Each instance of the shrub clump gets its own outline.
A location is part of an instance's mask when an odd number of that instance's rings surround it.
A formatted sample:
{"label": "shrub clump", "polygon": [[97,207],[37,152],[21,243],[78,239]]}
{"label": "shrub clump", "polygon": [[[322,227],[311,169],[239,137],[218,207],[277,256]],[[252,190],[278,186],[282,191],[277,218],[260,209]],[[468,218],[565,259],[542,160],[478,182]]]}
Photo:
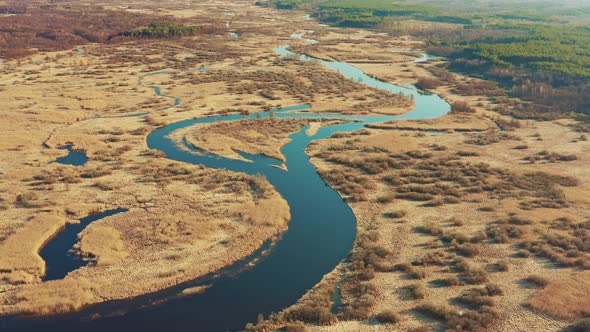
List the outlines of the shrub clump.
{"label": "shrub clump", "polygon": [[451,114],[452,113],[475,113],[475,109],[472,108],[467,102],[463,101],[457,101],[452,104]]}
{"label": "shrub clump", "polygon": [[449,276],[451,277],[447,277],[440,280],[441,283],[446,286],[459,286],[461,283],[458,277],[454,276]]}
{"label": "shrub clump", "polygon": [[409,286],[409,289],[414,299],[424,299],[426,296],[426,289],[423,284],[419,283],[416,283]]}
{"label": "shrub clump", "polygon": [[468,262],[462,259],[460,259],[454,262],[454,267],[459,271],[463,273],[461,275],[465,281],[470,284],[483,284],[489,280],[489,276],[487,272],[481,268],[470,265]]}
{"label": "shrub clump", "polygon": [[379,323],[384,324],[394,324],[400,321],[401,319],[400,315],[395,312],[395,311],[388,309],[387,309],[375,315],[375,318]]}
{"label": "shrub clump", "polygon": [[408,213],[404,210],[399,210],[397,211],[393,211],[385,213],[384,216],[387,218],[393,219],[397,219],[405,217],[407,214]]}
{"label": "shrub clump", "polygon": [[467,331],[483,331],[499,317],[499,313],[493,308],[488,306],[482,306],[476,311],[459,311],[448,306],[441,306],[430,304],[423,304],[415,308],[419,311],[433,316],[444,321],[446,326],[450,329],[456,330],[459,329]]}
{"label": "shrub clump", "polygon": [[544,288],[549,285],[550,281],[544,277],[537,275],[529,275],[526,279],[525,277],[525,281],[539,288]]}
{"label": "shrub clump", "polygon": [[300,300],[299,302],[283,312],[282,317],[283,321],[298,322],[296,321],[321,325],[331,325],[336,319],[335,315],[331,312],[333,291],[331,287],[320,286],[312,290],[309,295]]}
{"label": "shrub clump", "polygon": [[375,298],[377,291],[374,285],[369,283],[362,283],[353,290],[354,300],[350,303],[345,304],[342,310],[342,317],[346,319],[357,320],[361,320],[369,318],[371,308],[373,308],[376,303]]}

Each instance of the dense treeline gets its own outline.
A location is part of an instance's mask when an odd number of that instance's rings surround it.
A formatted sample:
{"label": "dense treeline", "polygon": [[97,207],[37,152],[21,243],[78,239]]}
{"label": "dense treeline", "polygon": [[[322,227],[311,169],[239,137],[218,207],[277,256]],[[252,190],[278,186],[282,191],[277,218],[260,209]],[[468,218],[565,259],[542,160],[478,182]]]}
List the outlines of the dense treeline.
{"label": "dense treeline", "polygon": [[15,13],[8,16],[0,17],[0,58],[15,58],[32,54],[38,51],[52,51],[69,49],[73,47],[91,42],[100,43],[111,41],[122,33],[139,26],[145,26],[151,21],[164,19],[162,17],[118,11],[108,11],[98,7],[89,6],[79,7],[52,5],[43,5],[37,6],[33,3],[25,5],[9,5],[6,10]]}
{"label": "dense treeline", "polygon": [[577,28],[567,27],[529,25],[529,26],[498,26],[487,27],[488,30],[515,31],[520,34],[515,37],[488,37],[466,41],[441,38],[430,42],[435,53],[437,46],[450,47],[453,51],[451,55],[451,69],[458,71],[481,75],[486,78],[495,80],[511,90],[511,95],[532,103],[532,105],[515,105],[510,114],[523,118],[558,118],[560,113],[575,112],[590,115],[590,34]]}
{"label": "dense treeline", "polygon": [[300,9],[314,2],[313,0],[278,0],[274,2],[275,7],[279,9]]}
{"label": "dense treeline", "polygon": [[471,20],[465,17],[461,17],[456,15],[440,15],[438,11],[431,6],[395,3],[390,1],[380,0],[359,1],[357,0],[333,0],[318,5],[318,18],[324,23],[344,27],[371,28],[376,28],[385,22],[387,17],[396,16],[420,19],[432,21],[453,23],[470,24]]}
{"label": "dense treeline", "polygon": [[[473,57],[485,59],[495,65],[508,66],[520,66],[551,71],[571,76],[590,77],[590,32],[574,27],[567,27],[531,25],[502,25],[485,27],[486,29],[511,30],[524,32],[518,36],[509,38],[495,38],[478,40],[468,43],[458,43],[454,46],[472,54]],[[443,44],[447,42],[443,40]]]}
{"label": "dense treeline", "polygon": [[201,28],[197,26],[182,25],[171,22],[153,22],[146,27],[132,30],[123,33],[122,36],[145,38],[176,38],[197,35],[201,30]]}

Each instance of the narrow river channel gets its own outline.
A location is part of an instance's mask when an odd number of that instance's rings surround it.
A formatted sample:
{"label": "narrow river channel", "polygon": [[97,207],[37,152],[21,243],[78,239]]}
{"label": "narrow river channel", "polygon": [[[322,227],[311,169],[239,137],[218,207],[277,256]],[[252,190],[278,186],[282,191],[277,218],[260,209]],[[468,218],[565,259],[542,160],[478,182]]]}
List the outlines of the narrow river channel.
{"label": "narrow river channel", "polygon": [[[283,147],[282,152],[286,158],[287,172],[273,167],[278,161],[261,156],[242,154],[252,162],[228,159],[198,151],[184,142],[184,147],[178,145],[169,137],[173,132],[196,124],[238,120],[255,116],[232,115],[200,118],[182,121],[154,130],[147,138],[149,148],[163,151],[168,159],[249,174],[263,174],[289,203],[292,219],[287,232],[271,248],[269,253],[260,257],[251,267],[244,269],[251,257],[217,274],[137,298],[94,305],[80,312],[66,316],[41,319],[16,319],[0,321],[0,329],[24,331],[206,331],[234,331],[242,329],[246,323],[255,321],[259,312],[267,316],[291,305],[348,255],[352,248],[356,233],[356,220],[352,211],[340,195],[323,181],[310,162],[305,150],[312,141],[326,138],[338,132],[349,132],[361,129],[367,124],[402,119],[424,119],[435,118],[450,112],[450,105],[436,94],[429,94],[380,81],[347,63],[313,60],[341,73],[347,78],[372,87],[413,96],[415,103],[414,109],[400,116],[356,116],[337,114],[311,114],[307,104],[273,111],[276,118],[323,118],[348,120],[348,122],[321,128],[314,136],[307,136],[305,128],[291,136],[292,141]],[[175,296],[187,287],[210,283],[212,287],[203,294],[183,297]],[[293,55],[285,45],[274,50],[285,56]],[[303,61],[313,61],[309,56],[299,55]],[[261,117],[268,117],[269,113],[263,113]]]}

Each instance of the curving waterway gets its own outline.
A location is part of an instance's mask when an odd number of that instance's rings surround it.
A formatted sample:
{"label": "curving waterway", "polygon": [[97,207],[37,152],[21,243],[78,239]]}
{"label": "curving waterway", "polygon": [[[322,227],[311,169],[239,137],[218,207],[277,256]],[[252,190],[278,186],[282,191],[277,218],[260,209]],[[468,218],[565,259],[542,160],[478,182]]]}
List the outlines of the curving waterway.
{"label": "curving waterway", "polygon": [[79,241],[78,234],[87,227],[90,223],[120,213],[128,211],[122,208],[117,209],[109,210],[103,212],[92,214],[79,220],[79,223],[73,224],[66,224],[60,232],[45,244],[39,254],[41,258],[45,261],[46,267],[45,275],[42,279],[45,281],[63,279],[68,273],[88,264],[88,261],[71,251],[75,244]]}
{"label": "curving waterway", "polygon": [[[285,45],[274,50],[283,56],[298,56],[305,61],[318,61],[327,67],[338,71],[348,78],[375,88],[413,96],[416,108],[400,116],[360,116],[337,114],[315,114],[307,104],[273,111],[276,118],[319,118],[347,120],[347,122],[321,128],[314,136],[308,136],[305,131],[307,127],[290,136],[291,141],[282,148],[288,172],[271,166],[281,163],[266,157],[242,153],[250,162],[225,158],[200,151],[183,141],[181,147],[169,137],[175,131],[198,124],[254,118],[254,114],[247,116],[240,115],[214,116],[177,122],[155,130],[146,138],[149,148],[163,151],[168,159],[254,175],[263,174],[289,204],[292,218],[287,232],[272,247],[267,243],[263,249],[270,248],[266,255],[256,254],[218,273],[155,293],[127,300],[109,302],[92,306],[79,313],[47,319],[16,319],[0,321],[0,327],[7,330],[32,331],[233,331],[242,329],[246,323],[256,321],[258,313],[268,315],[291,305],[348,255],[352,248],[356,233],[356,219],[351,209],[335,190],[329,187],[316,172],[305,151],[312,141],[326,138],[338,132],[349,132],[361,129],[367,124],[402,119],[422,119],[435,118],[450,112],[450,106],[441,97],[387,83],[369,76],[359,69],[344,62],[332,62],[313,59],[305,55],[294,55]],[[176,296],[185,288],[205,284],[213,284],[204,294],[182,297]],[[261,117],[269,117],[270,113],[261,113]],[[255,258],[257,264],[248,264]]]}

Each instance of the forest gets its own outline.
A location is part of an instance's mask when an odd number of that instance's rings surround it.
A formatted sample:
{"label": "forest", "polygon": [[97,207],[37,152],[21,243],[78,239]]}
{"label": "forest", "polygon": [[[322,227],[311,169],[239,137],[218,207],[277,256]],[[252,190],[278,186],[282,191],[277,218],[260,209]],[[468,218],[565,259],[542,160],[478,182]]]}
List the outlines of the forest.
{"label": "forest", "polygon": [[201,28],[197,26],[182,25],[171,22],[154,22],[143,28],[135,29],[122,33],[123,36],[143,38],[176,38],[189,36],[193,36],[200,32]]}
{"label": "forest", "polygon": [[37,52],[67,50],[79,45],[90,43],[102,43],[116,41],[123,32],[128,31],[139,26],[145,26],[151,22],[164,19],[163,17],[119,11],[109,11],[97,6],[82,6],[78,7],[59,5],[40,5],[33,3],[22,4],[17,3],[0,7],[1,12],[14,14],[0,17],[0,58],[17,58],[33,54]]}

